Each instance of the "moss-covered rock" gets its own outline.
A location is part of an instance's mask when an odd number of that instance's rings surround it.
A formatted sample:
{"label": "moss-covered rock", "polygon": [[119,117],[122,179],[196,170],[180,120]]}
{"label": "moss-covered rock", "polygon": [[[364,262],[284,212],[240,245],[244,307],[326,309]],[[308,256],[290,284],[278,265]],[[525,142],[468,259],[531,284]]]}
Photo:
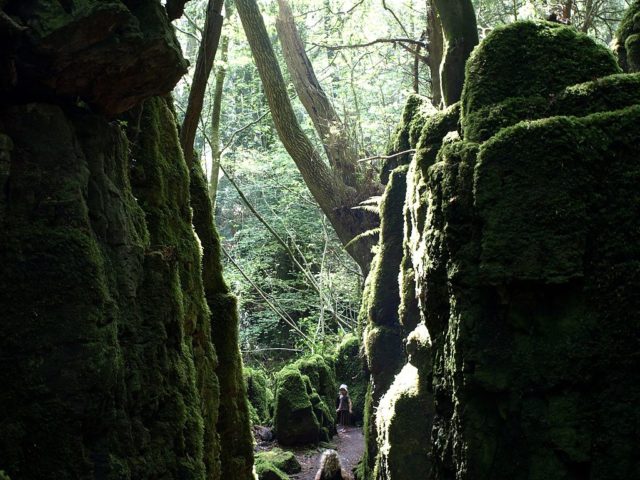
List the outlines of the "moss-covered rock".
{"label": "moss-covered rock", "polygon": [[625,71],[636,72],[640,72],[640,0],[635,0],[630,6],[621,22],[616,33],[616,38],[614,48],[617,54],[619,63]]}
{"label": "moss-covered rock", "polygon": [[411,153],[397,154],[415,149],[425,122],[430,117],[438,111],[432,104],[429,98],[416,94],[412,94],[408,98],[403,111],[401,123],[397,126],[392,139],[387,149],[387,154],[396,156],[385,160],[383,166],[381,173],[381,180],[383,184],[388,183],[390,173],[399,166],[409,164],[413,155]]}
{"label": "moss-covered rock", "polygon": [[292,452],[283,450],[275,447],[273,450],[258,453],[256,456],[256,464],[263,463],[270,463],[283,472],[287,474],[292,474],[299,473],[302,468],[300,463]]}
{"label": "moss-covered rock", "polygon": [[261,454],[257,454],[255,461],[255,473],[257,474],[258,480],[289,480],[289,476],[265,457]]}
{"label": "moss-covered rock", "polygon": [[276,386],[274,416],[274,425],[279,442],[284,445],[294,445],[316,443],[320,441],[328,441],[336,433],[334,401],[337,390],[334,369],[331,360],[318,355],[314,355],[299,360],[292,364],[285,366],[276,376]]}
{"label": "moss-covered rock", "polygon": [[474,50],[466,66],[466,80],[462,97],[462,124],[465,140],[475,142],[486,140],[502,128],[516,123],[521,120],[539,118],[545,114],[549,96],[556,94],[568,86],[620,72],[620,68],[611,52],[587,36],[572,28],[553,23],[518,22],[513,24],[497,28]]}
{"label": "moss-covered rock", "polygon": [[[432,460],[429,455],[431,448],[431,428],[433,409],[432,399],[421,391],[423,388],[417,368],[407,363],[396,377],[392,385],[381,399],[376,416],[378,437],[378,453],[374,469],[373,478],[393,480],[412,480],[419,476],[421,478],[430,478],[432,471]],[[428,381],[430,377],[425,377],[423,381]]]}
{"label": "moss-covered rock", "polygon": [[361,422],[363,418],[364,405],[368,382],[368,378],[365,369],[364,360],[361,354],[361,346],[357,336],[351,334],[345,336],[337,348],[335,355],[335,370],[338,383],[343,384],[347,384],[352,403],[353,413],[351,418],[353,422]]}
{"label": "moss-covered rock", "polygon": [[274,416],[274,428],[279,442],[283,445],[289,445],[319,443],[320,438],[320,423],[314,412],[314,408],[310,398],[313,392],[308,390],[307,384],[300,371],[295,366],[289,365],[276,374],[276,386]]}
{"label": "moss-covered rock", "polygon": [[9,42],[2,53],[13,60],[0,65],[0,77],[13,77],[14,81],[0,81],[0,97],[9,99],[17,94],[41,96],[55,96],[72,101],[79,98],[101,112],[112,115],[127,111],[146,98],[170,91],[187,69],[187,63],[182,56],[181,49],[163,6],[155,0],[123,1],[70,0],[63,2],[40,0],[25,2],[12,0],[3,3],[2,9],[21,25],[28,25],[29,41]]}
{"label": "moss-covered rock", "polygon": [[9,386],[1,395],[3,431],[0,441],[0,466],[12,476],[34,478],[102,476],[106,478],[181,476],[200,478],[219,476],[215,422],[218,404],[217,362],[208,327],[209,317],[200,272],[201,253],[191,222],[187,171],[178,146],[174,118],[163,99],[151,101],[142,121],[146,128],[136,147],[135,165],[130,164],[128,143],[120,128],[95,115],[77,111],[68,113],[56,106],[37,104],[7,108],[0,115],[1,130],[12,139],[10,192],[3,192],[1,275],[5,335],[2,340],[2,365],[2,382]]}
{"label": "moss-covered rock", "polygon": [[243,371],[243,375],[252,417],[252,423],[255,425],[263,425],[268,424],[271,419],[271,413],[273,406],[274,394],[269,386],[269,382],[265,372],[259,369],[245,367]]}

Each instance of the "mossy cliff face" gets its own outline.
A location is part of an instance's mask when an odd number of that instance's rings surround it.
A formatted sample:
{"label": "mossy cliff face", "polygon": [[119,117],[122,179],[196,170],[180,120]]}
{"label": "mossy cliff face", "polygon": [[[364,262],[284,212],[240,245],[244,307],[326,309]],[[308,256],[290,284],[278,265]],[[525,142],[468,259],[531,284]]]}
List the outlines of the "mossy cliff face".
{"label": "mossy cliff face", "polygon": [[[2,53],[0,127],[0,305],[4,331],[0,341],[0,425],[0,469],[12,478],[132,478],[216,479],[226,472],[234,472],[229,478],[251,478],[252,456],[240,362],[235,341],[236,309],[221,278],[215,231],[210,221],[202,228],[203,197],[202,178],[188,172],[178,141],[175,116],[169,98],[153,97],[140,104],[142,99],[169,89],[185,67],[165,14],[158,2],[65,2],[64,13],[56,2],[1,2],[16,24],[29,26],[28,34],[14,32]],[[110,72],[118,66],[123,82],[90,82],[95,71]],[[127,115],[127,131],[98,112],[115,113],[137,104]],[[231,423],[235,428],[233,435],[226,433]],[[226,396],[220,401],[220,384]]]}
{"label": "mossy cliff face", "polygon": [[[425,121],[408,174],[404,217],[404,258],[396,267],[402,281],[400,318],[410,359],[378,402],[375,468],[364,477],[390,480],[408,478],[459,479],[490,478],[529,479],[626,479],[639,475],[640,462],[634,451],[640,394],[637,359],[640,299],[637,294],[640,280],[639,220],[640,198],[636,185],[640,177],[640,85],[637,74],[620,74],[611,54],[570,28],[522,22],[493,32],[475,51],[468,64],[460,128],[453,111],[434,114]],[[559,43],[572,68],[561,69],[547,61]],[[531,75],[554,68],[552,82]],[[418,411],[424,415],[424,425],[417,426]],[[522,76],[513,71],[512,65],[521,65]]]}
{"label": "mossy cliff face", "polygon": [[13,21],[13,29],[7,22],[3,23],[3,50],[0,54],[0,99],[61,97],[73,100],[79,97],[99,111],[111,115],[123,112],[135,106],[144,98],[169,91],[186,71],[187,63],[182,57],[181,51],[162,5],[157,0],[71,0],[61,1],[35,0],[27,2],[20,0],[2,1],[2,9]]}

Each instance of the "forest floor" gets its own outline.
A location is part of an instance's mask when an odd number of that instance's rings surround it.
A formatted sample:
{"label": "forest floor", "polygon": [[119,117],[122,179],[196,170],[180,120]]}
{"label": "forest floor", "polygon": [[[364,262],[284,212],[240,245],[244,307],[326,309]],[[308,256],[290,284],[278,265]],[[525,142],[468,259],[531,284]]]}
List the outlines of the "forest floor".
{"label": "forest floor", "polygon": [[296,474],[289,474],[290,480],[313,480],[318,469],[320,458],[325,449],[330,448],[338,452],[344,472],[352,476],[352,469],[356,467],[362,456],[364,451],[364,435],[361,427],[347,427],[344,432],[340,432],[333,438],[331,442],[312,449],[304,448],[290,448],[280,447],[286,450],[292,451],[302,466],[301,472]]}

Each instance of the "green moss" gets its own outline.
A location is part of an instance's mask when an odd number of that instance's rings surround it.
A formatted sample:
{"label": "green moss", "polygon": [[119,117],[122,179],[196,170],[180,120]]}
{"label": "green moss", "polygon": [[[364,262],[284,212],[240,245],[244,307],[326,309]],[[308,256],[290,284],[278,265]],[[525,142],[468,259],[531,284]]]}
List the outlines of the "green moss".
{"label": "green moss", "polygon": [[263,456],[263,454],[257,454],[256,457],[255,468],[255,472],[258,476],[258,480],[289,480],[289,476],[275,465]]}
{"label": "green moss", "polygon": [[364,361],[361,355],[360,348],[360,343],[357,336],[350,334],[344,337],[337,349],[335,355],[335,367],[337,383],[345,383],[348,387],[353,409],[352,422],[362,422],[363,416],[365,399],[368,383],[368,376],[366,375]]}
{"label": "green moss", "polygon": [[274,398],[272,390],[269,387],[268,379],[264,371],[245,367],[243,371],[243,376],[250,406],[255,416],[252,423],[255,425],[263,425],[268,424],[271,418],[271,411]]}
{"label": "green moss", "polygon": [[209,198],[207,185],[199,164],[194,164],[191,173],[190,189],[193,211],[193,224],[200,239],[203,250],[202,273],[205,296],[211,313],[210,319],[211,329],[215,334],[212,339],[220,360],[215,372],[219,380],[220,388],[220,398],[219,413],[215,428],[222,439],[220,455],[222,478],[251,479],[253,460],[253,440],[250,429],[250,416],[248,399],[242,371],[243,367],[239,347],[237,302],[235,297],[230,294],[222,276],[222,265],[220,259],[220,245],[218,235],[213,224],[213,215]]}
{"label": "green moss", "polygon": [[428,479],[432,473],[431,444],[431,427],[433,411],[433,403],[431,395],[421,385],[421,380],[417,368],[407,363],[396,377],[392,385],[382,398],[376,415],[378,452],[374,469],[373,478],[383,478],[391,480],[413,480],[418,473]]}
{"label": "green moss", "polygon": [[141,133],[131,146],[119,128],[92,114],[65,113],[58,107],[35,104],[2,111],[0,129],[12,139],[11,163],[18,160],[25,170],[10,169],[11,207],[2,218],[1,287],[11,301],[1,302],[7,334],[2,338],[2,382],[12,386],[0,396],[3,412],[11,412],[10,418],[2,416],[3,434],[0,438],[0,467],[14,477],[29,478],[76,477],[127,478],[178,477],[195,479],[218,478],[215,425],[218,397],[216,359],[209,332],[209,312],[203,295],[199,245],[192,226],[187,171],[181,156],[173,114],[163,98],[149,101],[141,116]]}
{"label": "green moss", "polygon": [[[435,114],[437,110],[431,103],[430,99],[416,94],[412,94],[408,98],[403,111],[401,124],[397,127],[386,154],[391,155],[416,148],[423,127],[428,118]],[[388,183],[390,172],[399,166],[409,164],[413,154],[407,153],[402,155],[385,160],[383,166],[381,174],[381,179],[383,184]]]}
{"label": "green moss", "polygon": [[624,17],[620,23],[616,34],[616,38],[614,47],[620,64],[625,71],[629,71],[636,72],[640,71],[640,37],[638,36],[640,33],[640,1],[635,0],[630,6],[626,12]]}
{"label": "green moss", "polygon": [[592,81],[571,86],[567,88],[552,100],[549,110],[549,116],[560,115],[567,115],[584,116],[592,113],[616,110],[631,106],[640,103],[640,74],[622,74],[612,75]]}
{"label": "green moss", "polygon": [[276,386],[274,424],[277,436],[281,444],[286,445],[317,443],[321,440],[328,441],[336,433],[334,404],[337,390],[334,369],[331,360],[318,355],[314,355],[299,360],[294,363],[283,368],[276,376]]}
{"label": "green moss", "polygon": [[[620,72],[619,67],[611,52],[588,37],[572,28],[550,23],[517,22],[506,26],[497,28],[474,50],[466,66],[466,79],[462,97],[462,124],[465,140],[477,142],[485,140],[505,126],[524,119],[539,118],[546,110],[544,99],[561,91],[568,86]],[[562,62],[552,61],[556,58],[563,58]]]}
{"label": "green moss", "polygon": [[318,443],[320,436],[320,424],[315,414],[308,389],[305,381],[299,370],[295,366],[289,365],[276,374],[276,387],[274,417],[274,427],[279,443],[285,445],[305,444]]}
{"label": "green moss", "polygon": [[292,452],[283,450],[275,447],[273,450],[263,452],[259,452],[256,456],[256,464],[263,462],[270,463],[283,472],[287,474],[292,474],[299,473],[302,468],[298,460]]}

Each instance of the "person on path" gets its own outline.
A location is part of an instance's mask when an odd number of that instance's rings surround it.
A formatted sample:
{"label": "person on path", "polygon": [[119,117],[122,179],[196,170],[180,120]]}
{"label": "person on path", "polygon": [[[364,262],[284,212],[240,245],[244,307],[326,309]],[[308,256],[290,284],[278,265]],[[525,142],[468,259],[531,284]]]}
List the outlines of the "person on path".
{"label": "person on path", "polygon": [[338,426],[343,428],[339,431],[344,432],[347,425],[348,427],[350,414],[352,413],[352,403],[350,398],[348,394],[348,389],[346,384],[341,384],[339,390],[339,395],[337,399],[337,407],[336,411],[338,414]]}
{"label": "person on path", "polygon": [[351,480],[352,477],[343,471],[341,463],[338,454],[335,450],[325,450],[320,460],[320,467],[316,474],[314,480]]}

